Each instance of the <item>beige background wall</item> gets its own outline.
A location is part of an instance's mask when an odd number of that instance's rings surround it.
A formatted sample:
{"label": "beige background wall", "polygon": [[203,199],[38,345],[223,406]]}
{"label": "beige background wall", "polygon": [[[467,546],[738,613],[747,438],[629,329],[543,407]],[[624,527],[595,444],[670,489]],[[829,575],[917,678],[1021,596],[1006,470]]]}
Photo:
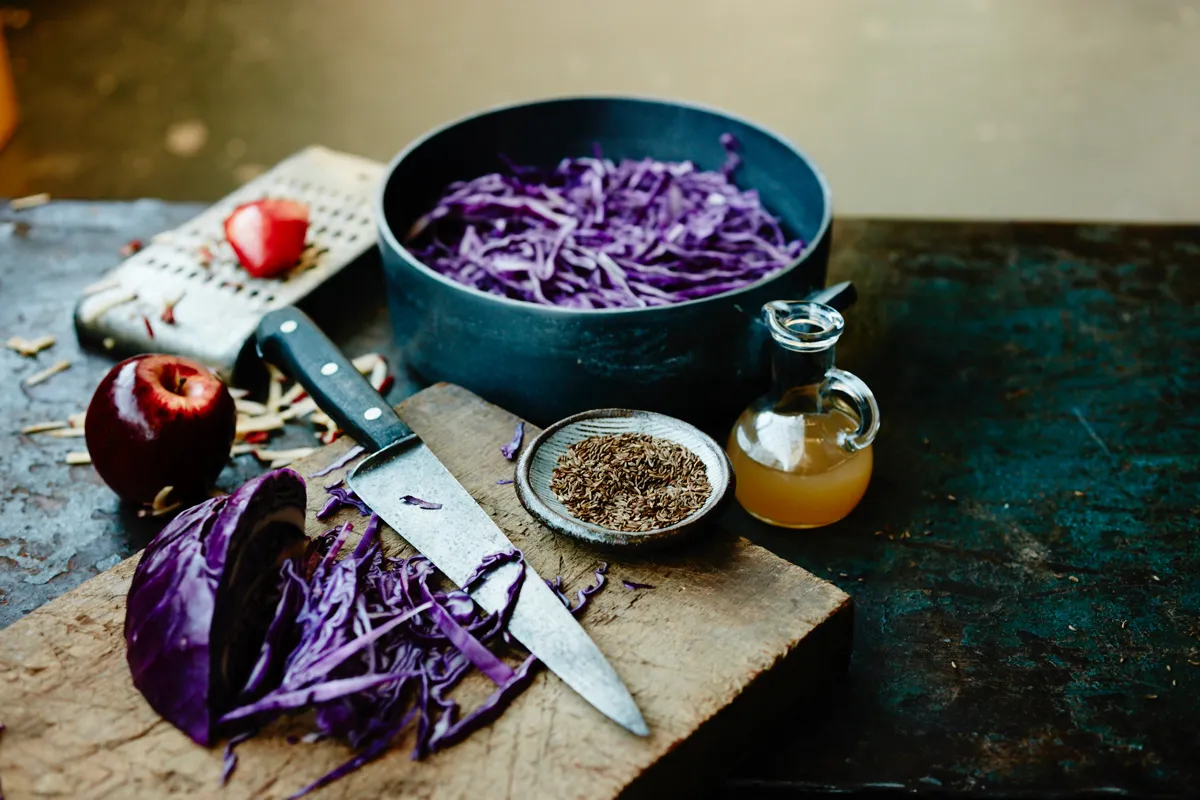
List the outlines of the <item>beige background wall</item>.
{"label": "beige background wall", "polygon": [[543,95],[592,92],[628,92],[680,97],[728,108],[777,129],[811,152],[829,174],[841,214],[1200,221],[1200,3],[1154,0],[536,0],[433,2],[410,0],[272,1],[64,0],[33,4],[31,23],[10,35],[27,122],[0,159],[0,196],[44,190],[67,196],[215,199],[256,168],[314,141],[384,159],[426,128],[484,106]]}

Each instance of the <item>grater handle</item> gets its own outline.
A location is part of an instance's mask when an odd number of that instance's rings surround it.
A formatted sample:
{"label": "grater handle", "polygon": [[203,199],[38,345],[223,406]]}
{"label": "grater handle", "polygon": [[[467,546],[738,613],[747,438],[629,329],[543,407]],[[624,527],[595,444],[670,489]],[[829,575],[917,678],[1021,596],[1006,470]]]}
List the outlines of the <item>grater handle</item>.
{"label": "grater handle", "polygon": [[261,320],[256,333],[258,353],[263,359],[277,367],[301,384],[320,409],[330,416],[343,430],[369,451],[378,450],[414,434],[393,409],[305,313],[290,306],[269,313]]}

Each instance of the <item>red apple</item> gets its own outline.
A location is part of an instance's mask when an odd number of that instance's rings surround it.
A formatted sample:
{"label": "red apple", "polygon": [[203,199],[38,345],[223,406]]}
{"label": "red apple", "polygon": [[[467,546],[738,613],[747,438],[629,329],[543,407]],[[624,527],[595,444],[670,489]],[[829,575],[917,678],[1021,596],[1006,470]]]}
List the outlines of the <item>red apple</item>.
{"label": "red apple", "polygon": [[104,481],[125,501],[150,504],[164,487],[174,487],[169,500],[198,500],[211,487],[227,461],[235,434],[236,414],[234,400],[220,379],[204,366],[178,356],[150,354],[133,357],[115,366],[99,384],[89,405],[85,420],[86,443],[94,466]]}
{"label": "red apple", "polygon": [[244,268],[255,278],[272,277],[296,265],[303,253],[309,222],[309,208],[303,204],[289,199],[265,199],[238,206],[224,223],[226,237]]}

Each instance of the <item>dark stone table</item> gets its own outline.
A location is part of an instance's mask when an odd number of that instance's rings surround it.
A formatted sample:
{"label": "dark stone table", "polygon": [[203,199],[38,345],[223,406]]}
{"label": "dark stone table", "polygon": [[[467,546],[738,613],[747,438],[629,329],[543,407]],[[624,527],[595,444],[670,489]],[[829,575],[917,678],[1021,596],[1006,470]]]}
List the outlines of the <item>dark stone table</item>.
{"label": "dark stone table", "polygon": [[[850,314],[838,361],[871,384],[883,408],[874,479],[864,503],[848,520],[823,531],[796,533],[769,529],[734,509],[725,524],[850,591],[857,606],[855,655],[846,678],[757,747],[758,755],[734,767],[727,796],[796,796],[838,793],[1023,796],[1111,794],[1177,796],[1200,794],[1200,377],[1200,227],[844,221],[836,226],[830,280],[855,280],[861,300]],[[24,212],[0,211],[0,338],[54,334],[59,343],[33,360],[0,350],[0,421],[0,627],[139,549],[157,526],[122,509],[89,467],[66,467],[62,457],[83,442],[15,434],[22,426],[81,410],[110,361],[78,352],[70,312],[79,291],[116,263],[122,243],[183,222],[197,207],[143,203],[58,203]],[[351,354],[377,349],[395,360],[376,269],[369,259],[331,285],[313,314]],[[42,385],[23,390],[20,379],[63,357],[72,368]],[[259,468],[243,456],[221,478],[227,488]],[[389,397],[396,402],[416,385],[401,379]],[[292,431],[294,445],[309,434]]]}

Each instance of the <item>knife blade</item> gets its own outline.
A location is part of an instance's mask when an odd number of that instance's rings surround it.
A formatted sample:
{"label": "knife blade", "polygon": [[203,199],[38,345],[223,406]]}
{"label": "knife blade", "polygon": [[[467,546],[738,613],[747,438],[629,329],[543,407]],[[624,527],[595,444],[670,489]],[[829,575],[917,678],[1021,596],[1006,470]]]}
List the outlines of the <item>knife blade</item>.
{"label": "knife blade", "polygon": [[[347,483],[373,511],[460,587],[485,556],[514,547],[490,517],[335,346],[302,311],[290,306],[264,316],[256,333],[259,355],[297,380],[325,413],[370,453],[347,477]],[[581,625],[534,570],[526,564],[511,563],[495,569],[488,578],[468,593],[487,612],[495,612],[505,604],[505,592],[519,568],[527,570],[508,631],[565,683],[597,709],[634,734],[647,735],[649,730],[628,689]],[[407,495],[442,504],[435,512],[404,502]]]}

